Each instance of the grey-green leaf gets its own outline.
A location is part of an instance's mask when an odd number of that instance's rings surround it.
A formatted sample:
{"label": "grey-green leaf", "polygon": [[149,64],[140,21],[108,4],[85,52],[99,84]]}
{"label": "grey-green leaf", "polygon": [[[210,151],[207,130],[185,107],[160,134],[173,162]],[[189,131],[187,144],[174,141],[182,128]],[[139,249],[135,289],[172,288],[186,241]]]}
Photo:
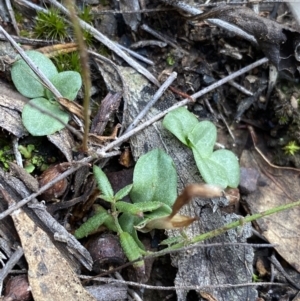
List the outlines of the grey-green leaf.
{"label": "grey-green leaf", "polygon": [[117,201],[122,199],[126,196],[128,195],[131,190],[133,186],[133,184],[129,184],[131,185],[128,185],[124,187],[117,192],[115,196],[115,200]]}
{"label": "grey-green leaf", "polygon": [[[11,72],[12,79],[17,90],[23,95],[27,97],[32,98],[43,97],[45,93],[45,89],[38,78],[23,59],[19,59],[14,63],[12,67]],[[41,53],[36,51],[30,50],[32,51],[26,51],[27,56],[31,59],[45,76],[50,79],[51,77],[55,76],[58,72],[55,66],[50,59]]]}
{"label": "grey-green leaf", "polygon": [[240,169],[237,157],[234,153],[228,150],[222,149],[223,150],[218,150],[214,152],[213,153],[209,159],[217,163],[222,166],[225,170],[227,176],[228,182],[228,186],[232,188],[236,188],[239,184],[240,178]]}
{"label": "grey-green leaf", "polygon": [[133,204],[121,201],[120,201],[116,203],[116,207],[118,210],[122,212],[140,216],[142,216],[143,211],[144,212],[150,212],[155,210],[159,208],[164,205],[163,203],[159,202],[142,202]]}
{"label": "grey-green leaf", "polygon": [[133,203],[142,202],[154,202],[152,201],[162,202],[170,206],[172,206],[177,196],[177,176],[175,167],[172,158],[160,149],[155,149],[140,157],[135,166],[133,178],[133,187],[130,193],[130,196]]}
{"label": "grey-green leaf", "polygon": [[103,211],[96,214],[90,218],[77,229],[74,234],[77,239],[79,239],[87,236],[94,231],[105,222],[109,215],[108,213]]}
{"label": "grey-green leaf", "polygon": [[[64,128],[66,126],[60,122],[52,117],[43,113],[34,107],[42,108],[41,109],[55,116],[60,118],[66,125],[69,120],[69,114],[66,112],[61,110],[58,104],[55,101],[54,103],[44,98],[36,98],[29,101],[24,107],[22,113],[22,121],[24,125],[30,134],[34,136],[40,136],[49,135],[54,133]],[[32,103],[35,107],[31,106]]]}
{"label": "grey-green leaf", "polygon": [[202,121],[197,124],[189,134],[188,137],[189,143],[192,148],[196,148],[198,152],[201,156],[202,158],[206,158],[210,156],[212,154],[214,145],[216,141],[217,137],[217,131],[215,126],[212,122],[208,121]]}
{"label": "grey-green leaf", "polygon": [[[64,97],[70,100],[74,100],[77,96],[78,92],[82,85],[82,81],[81,77],[79,73],[74,71],[65,71],[57,74],[50,78],[50,80],[62,95]],[[46,94],[48,99],[50,99],[54,98],[54,95],[48,90],[46,90]]]}
{"label": "grey-green leaf", "polygon": [[166,115],[163,121],[163,126],[167,129],[174,135],[183,143],[187,145],[188,145],[188,143],[187,136],[198,123],[198,121],[195,115],[191,113],[185,108],[182,107],[172,111]]}
{"label": "grey-green leaf", "polygon": [[199,154],[197,150],[193,148],[192,150],[196,163],[197,166],[205,182],[209,184],[213,184],[218,185],[223,188],[227,188],[228,184],[227,174],[225,169],[221,164],[214,161],[209,158],[205,158],[205,159]]}
{"label": "grey-green leaf", "polygon": [[102,194],[109,199],[113,199],[114,195],[114,193],[110,183],[106,175],[105,174],[98,166],[94,165],[93,170],[94,175],[99,189],[100,189],[101,193]]}
{"label": "grey-green leaf", "polygon": [[140,221],[142,219],[138,217],[127,213],[123,213],[119,218],[119,223],[123,231],[125,231],[131,234],[131,235],[134,239],[138,245],[143,251],[145,248],[142,242],[139,240],[136,229],[135,230],[134,225]]}

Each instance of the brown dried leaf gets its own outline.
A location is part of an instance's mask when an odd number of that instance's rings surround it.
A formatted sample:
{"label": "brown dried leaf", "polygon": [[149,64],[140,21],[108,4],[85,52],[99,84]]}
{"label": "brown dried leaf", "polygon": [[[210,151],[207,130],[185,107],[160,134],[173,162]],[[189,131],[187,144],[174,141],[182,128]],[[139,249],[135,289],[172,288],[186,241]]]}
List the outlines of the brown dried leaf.
{"label": "brown dried leaf", "polygon": [[67,110],[77,116],[78,118],[83,119],[84,119],[83,112],[83,107],[77,103],[73,101],[68,100],[70,99],[65,98],[61,97],[63,98],[57,98],[57,100],[60,104],[62,106]]}
{"label": "brown dried leaf", "polygon": [[18,209],[11,215],[20,238],[26,260],[28,264],[28,278],[31,288],[33,297],[35,301],[54,301],[61,300],[96,301],[84,288],[81,284],[78,278],[66,260],[54,245],[46,233],[38,227],[33,222],[22,209]]}
{"label": "brown dried leaf", "polygon": [[[299,172],[285,169],[276,169],[270,166],[256,153],[245,150],[242,155],[240,161],[242,166],[248,168],[254,168],[259,172],[259,176],[257,190],[249,194],[246,198],[246,203],[252,214],[264,211],[274,207],[286,204],[294,200],[300,199],[299,182]],[[282,212],[257,220],[256,222],[261,232],[271,244],[279,245],[275,248],[281,256],[300,273],[299,255],[300,256],[299,242],[300,230],[300,219],[299,221],[300,210],[299,206],[295,208]]]}

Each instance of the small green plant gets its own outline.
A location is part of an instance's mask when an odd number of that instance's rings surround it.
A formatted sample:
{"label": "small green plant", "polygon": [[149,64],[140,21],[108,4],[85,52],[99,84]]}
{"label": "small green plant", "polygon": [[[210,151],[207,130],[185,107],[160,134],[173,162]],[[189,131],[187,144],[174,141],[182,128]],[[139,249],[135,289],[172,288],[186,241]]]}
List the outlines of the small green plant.
{"label": "small green plant", "polygon": [[294,156],[296,152],[298,152],[300,150],[300,146],[294,141],[290,141],[287,145],[283,147],[283,151],[284,150],[286,155],[292,155]]}
{"label": "small green plant", "polygon": [[7,170],[9,169],[9,162],[13,161],[14,157],[12,154],[12,151],[10,146],[8,145],[4,145],[0,150],[0,161],[6,171]]}
{"label": "small green plant", "polygon": [[53,39],[62,41],[66,38],[68,37],[68,25],[61,15],[59,11],[57,9],[51,8],[46,12],[38,12],[37,15],[36,20],[36,24],[34,28],[35,36],[38,38],[45,38],[51,40]]}
{"label": "small green plant", "polygon": [[213,184],[221,186],[223,188],[229,187],[236,188],[239,183],[240,171],[237,157],[231,151],[223,149],[215,151],[213,150],[217,136],[217,131],[215,126],[212,122],[206,121],[199,122],[196,117],[185,108],[179,108],[172,111],[166,115],[163,121],[163,125],[184,144],[190,148],[191,148],[198,168],[205,182],[209,184]]}
{"label": "small green plant", "polygon": [[[62,110],[59,104],[55,99],[53,94],[41,84],[38,78],[23,59],[19,59],[13,64],[11,72],[12,79],[17,90],[23,95],[31,99],[24,107],[22,113],[22,122],[30,134],[34,136],[40,136],[49,135],[64,128],[64,125],[60,122],[52,117],[53,115],[59,118],[67,124],[69,120],[69,114],[65,111]],[[78,72],[72,71],[58,72],[55,66],[51,60],[42,54],[36,51],[28,51],[26,52],[29,57],[53,84],[64,97],[70,100],[74,100],[82,84],[81,76]],[[39,108],[47,113],[41,112]]]}
{"label": "small green plant", "polygon": [[[102,170],[95,165],[93,170],[98,187],[101,192],[100,198],[111,204],[111,208],[110,213],[101,206],[97,206],[96,214],[84,223],[80,228],[75,231],[75,236],[79,239],[84,237],[96,230],[99,226],[104,225],[110,230],[119,233],[120,241],[125,253],[129,260],[135,260],[145,254],[145,248],[138,238],[137,231],[147,232],[153,229],[167,229],[184,227],[191,223],[196,219],[190,217],[177,214],[179,210],[184,204],[182,196],[177,198],[177,176],[173,161],[168,155],[161,150],[155,149],[140,157],[134,169],[133,184],[125,187],[115,194],[112,189],[111,184]],[[128,203],[121,200],[129,193],[132,203]],[[139,262],[137,266],[142,267],[144,262]]]}
{"label": "small green plant", "polygon": [[22,155],[24,159],[24,167],[27,172],[30,173],[37,169],[41,171],[45,171],[48,167],[48,164],[45,163],[45,159],[40,155],[38,155],[35,146],[32,144],[28,144],[27,146],[23,145],[19,145],[18,149]]}
{"label": "small green plant", "polygon": [[91,13],[91,6],[87,6],[85,5],[82,10],[81,12],[80,10],[78,17],[79,15],[79,18],[86,22],[86,23],[91,24],[93,20],[93,15]]}
{"label": "small green plant", "polygon": [[169,66],[173,66],[175,64],[175,60],[173,56],[170,54],[167,56],[167,63]]}
{"label": "small green plant", "polygon": [[252,278],[253,282],[260,282],[263,280],[258,276],[260,275],[252,274]]}

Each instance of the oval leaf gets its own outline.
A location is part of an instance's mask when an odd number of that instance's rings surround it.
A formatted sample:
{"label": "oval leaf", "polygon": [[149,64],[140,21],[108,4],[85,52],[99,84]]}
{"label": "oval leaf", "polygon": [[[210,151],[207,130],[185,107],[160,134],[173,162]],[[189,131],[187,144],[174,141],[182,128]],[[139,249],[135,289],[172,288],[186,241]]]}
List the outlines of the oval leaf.
{"label": "oval leaf", "polygon": [[224,167],[220,164],[208,158],[203,159],[202,156],[199,155],[198,151],[193,148],[193,153],[196,163],[197,166],[205,182],[209,184],[213,184],[218,185],[222,188],[227,188],[228,184],[227,174]]}
{"label": "oval leaf", "polygon": [[[53,103],[48,100],[44,98],[36,98],[29,101],[24,107],[22,113],[22,121],[24,125],[30,134],[34,136],[40,136],[49,135],[54,133],[66,127],[60,122],[52,117],[41,112],[36,108],[40,108],[45,111],[55,116],[60,118],[63,122],[67,124],[69,120],[69,114],[66,112],[61,110],[57,103]],[[32,104],[36,107],[33,107],[29,104]]]}
{"label": "oval leaf", "polygon": [[[12,67],[11,72],[12,79],[17,90],[23,95],[27,97],[32,98],[43,97],[45,93],[45,89],[38,78],[22,58],[14,63]],[[41,53],[36,51],[26,51],[27,56],[31,59],[46,77],[50,79],[51,77],[55,76],[58,72],[55,66],[50,59]]]}
{"label": "oval leaf", "polygon": [[203,158],[207,158],[212,154],[214,145],[216,141],[217,137],[217,131],[215,126],[212,122],[208,121],[202,121],[197,124],[193,129],[188,136],[189,143],[191,147],[196,149],[201,157]]}
{"label": "oval leaf", "polygon": [[98,187],[103,195],[107,198],[106,200],[110,199],[111,200],[113,199],[114,195],[114,193],[110,183],[106,175],[105,174],[98,166],[94,165],[93,170],[94,175],[97,183]]}
{"label": "oval leaf", "polygon": [[131,199],[133,203],[142,202],[151,202],[155,201],[162,202],[170,206],[172,206],[177,196],[177,176],[174,164],[172,158],[160,149],[155,149],[140,157],[135,166],[133,178],[133,187],[130,194]]}
{"label": "oval leaf", "polygon": [[228,186],[232,188],[236,188],[239,184],[240,180],[240,169],[237,157],[234,153],[228,150],[222,149],[223,150],[218,150],[214,152],[213,153],[209,159],[217,163],[222,166],[225,170],[227,176],[228,182]]}
{"label": "oval leaf", "polygon": [[188,145],[187,135],[188,137],[188,135],[198,123],[198,121],[195,115],[191,113],[185,108],[182,107],[172,111],[166,115],[163,121],[163,126],[167,129],[174,135],[183,143],[186,145]]}
{"label": "oval leaf", "polygon": [[[64,97],[70,100],[74,100],[75,99],[82,84],[82,80],[80,75],[78,72],[72,71],[65,71],[57,74],[51,78],[49,79],[62,95]],[[46,95],[48,99],[50,99],[55,98],[53,94],[48,90],[46,90]]]}

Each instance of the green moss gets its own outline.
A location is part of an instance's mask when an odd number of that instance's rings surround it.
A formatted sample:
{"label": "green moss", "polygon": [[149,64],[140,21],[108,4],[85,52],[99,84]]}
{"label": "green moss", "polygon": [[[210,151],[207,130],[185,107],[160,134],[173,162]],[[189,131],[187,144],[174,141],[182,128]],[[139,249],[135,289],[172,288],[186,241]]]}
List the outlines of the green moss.
{"label": "green moss", "polygon": [[53,39],[62,41],[68,37],[68,25],[61,15],[59,11],[55,9],[51,8],[49,8],[48,13],[42,12],[38,12],[36,19],[36,24],[34,28],[34,32],[36,37],[39,38],[45,38],[51,40]]}
{"label": "green moss", "polygon": [[82,11],[79,14],[79,18],[86,22],[86,23],[91,24],[93,20],[93,15],[91,13],[91,7],[89,6],[84,6]]}
{"label": "green moss", "polygon": [[300,146],[294,141],[290,141],[284,148],[283,146],[283,150],[284,150],[286,155],[296,155],[294,154],[300,150]]}
{"label": "green moss", "polygon": [[71,52],[73,53],[60,54],[53,58],[53,61],[56,66],[58,70],[58,72],[66,71],[70,70],[79,72],[80,73],[81,71],[79,53],[77,52]]}
{"label": "green moss", "polygon": [[87,46],[91,46],[93,42],[94,37],[93,36],[89,31],[85,30],[83,30],[83,35],[85,42]]}
{"label": "green moss", "polygon": [[14,12],[15,18],[17,23],[23,23],[24,17],[18,10],[14,10]]}

